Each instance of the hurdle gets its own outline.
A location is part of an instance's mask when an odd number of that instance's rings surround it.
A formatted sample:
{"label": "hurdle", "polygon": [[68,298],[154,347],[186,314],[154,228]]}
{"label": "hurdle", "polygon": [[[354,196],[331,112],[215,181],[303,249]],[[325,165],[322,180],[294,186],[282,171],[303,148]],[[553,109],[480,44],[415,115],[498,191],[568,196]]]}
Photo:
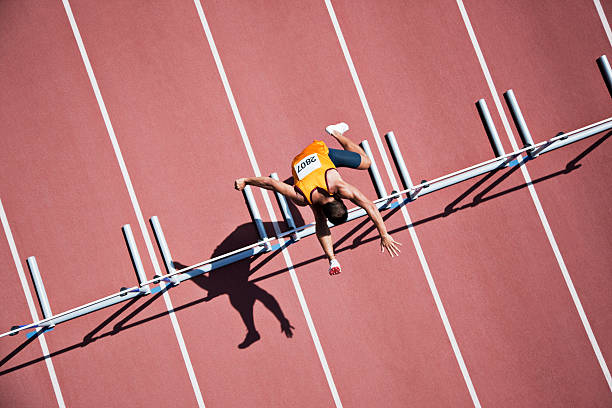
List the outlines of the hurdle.
{"label": "hurdle", "polygon": [[567,133],[562,132],[556,136],[546,141],[534,145],[530,134],[515,97],[514,93],[510,88],[504,95],[514,121],[523,142],[531,142],[527,146],[531,147],[527,152],[530,158],[532,159],[540,155],[557,149],[566,145],[571,144],[588,137],[605,131],[610,129],[609,118],[592,124],[571,132]]}
{"label": "hurdle", "polygon": [[[138,253],[130,226],[127,224],[121,227],[137,277],[140,283],[145,282],[145,284],[133,287],[123,287],[117,292],[99,299],[55,315],[52,314],[51,310],[36,259],[34,256],[27,258],[27,264],[31,275],[34,288],[42,310],[43,319],[37,322],[27,325],[13,326],[9,332],[0,335],[0,337],[7,335],[14,336],[21,330],[41,328],[50,329],[56,325],[134,298],[151,293],[146,281],[142,266],[142,262]],[[29,336],[34,333],[28,333]]]}
{"label": "hurdle", "polygon": [[605,84],[612,99],[612,71],[606,55],[601,55],[596,61],[602,75]]}
{"label": "hurdle", "polygon": [[[277,198],[289,230],[280,233],[274,237],[268,238],[265,231],[250,188],[249,193],[245,193],[245,198],[261,240],[254,243],[179,270],[174,269],[170,252],[157,216],[151,217],[150,221],[168,274],[146,280],[142,265],[129,224],[123,225],[122,230],[139,285],[131,287],[122,287],[120,291],[53,316],[35,258],[30,256],[27,262],[43,315],[43,319],[26,325],[12,327],[10,331],[0,334],[0,338],[15,335],[21,331],[32,328],[43,328],[48,329],[58,324],[134,298],[157,292],[167,287],[162,287],[162,281],[173,283],[166,288],[174,287],[180,282],[261,253],[278,250],[293,244],[299,239],[313,234],[317,231],[314,223],[296,227],[286,201]],[[372,202],[381,211],[401,207],[422,196],[483,174],[509,166],[514,162],[519,163],[534,159],[546,153],[586,138],[612,129],[612,116],[600,121],[551,138],[542,142],[534,143],[519,109],[514,92],[510,90],[504,94],[518,128],[524,126],[523,131],[519,131],[524,147],[505,155],[483,99],[476,102],[477,109],[494,152],[495,157],[491,159],[413,186],[404,160],[393,132],[388,132],[385,136],[404,189],[387,195],[367,141],[361,143],[374,168],[370,175],[378,195],[383,195]],[[348,210],[348,222],[367,215],[366,211],[358,206]],[[299,238],[282,243],[270,244],[288,235]],[[274,172],[271,177],[278,181],[278,176]],[[394,200],[408,194],[406,199]],[[150,284],[161,285],[151,289]],[[528,155],[524,161],[523,153]],[[328,222],[330,228],[336,227]]]}
{"label": "hurdle", "polygon": [[[279,243],[273,245],[269,242],[297,233],[302,238],[315,234],[315,224],[311,223],[281,233],[276,237],[268,238],[216,257],[179,270],[175,270],[167,275],[154,277],[154,279],[146,281],[140,281],[138,286],[127,288],[123,288],[118,292],[86,304],[24,326],[13,326],[10,331],[0,334],[0,337],[16,335],[20,331],[31,328],[42,327],[61,323],[145,294],[140,289],[150,284],[157,284],[162,280],[171,281],[172,277],[177,276],[176,281],[182,281],[263,252],[268,252],[267,246],[276,251],[282,247]],[[387,210],[400,207],[412,201],[410,197],[387,206],[390,200],[419,191],[418,197],[496,169],[506,167],[509,162],[523,153],[545,146],[538,154],[544,153],[602,132],[612,129],[612,116],[601,121],[552,138],[546,141],[538,143],[474,165],[391,194],[373,201],[379,210]],[[367,215],[366,211],[359,207],[349,209],[348,222]],[[161,226],[157,220],[158,227],[153,230],[161,231]],[[396,148],[396,153],[402,160],[400,151]],[[290,241],[283,246],[294,244],[296,242]],[[164,262],[171,261],[171,257],[167,256]],[[329,222],[330,229],[336,227]],[[166,242],[162,235],[161,242]]]}

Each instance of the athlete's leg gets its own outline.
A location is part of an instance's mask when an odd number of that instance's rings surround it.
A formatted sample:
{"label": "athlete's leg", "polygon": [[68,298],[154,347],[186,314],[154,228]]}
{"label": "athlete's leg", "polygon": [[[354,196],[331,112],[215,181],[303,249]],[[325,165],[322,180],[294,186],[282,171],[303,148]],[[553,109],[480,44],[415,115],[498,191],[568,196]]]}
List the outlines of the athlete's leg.
{"label": "athlete's leg", "polygon": [[358,166],[353,168],[364,170],[369,168],[371,163],[369,158],[361,147],[343,134],[334,129],[330,133],[342,146],[344,150],[356,153],[361,157],[361,161]]}

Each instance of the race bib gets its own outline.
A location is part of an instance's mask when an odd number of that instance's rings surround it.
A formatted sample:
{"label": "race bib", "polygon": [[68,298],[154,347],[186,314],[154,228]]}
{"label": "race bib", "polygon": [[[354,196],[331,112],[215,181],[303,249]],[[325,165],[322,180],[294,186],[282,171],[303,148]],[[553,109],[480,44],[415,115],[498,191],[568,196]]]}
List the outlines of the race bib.
{"label": "race bib", "polygon": [[321,167],[321,163],[316,153],[314,153],[308,156],[307,156],[301,160],[296,164],[295,164],[294,168],[299,180],[303,179],[313,171]]}

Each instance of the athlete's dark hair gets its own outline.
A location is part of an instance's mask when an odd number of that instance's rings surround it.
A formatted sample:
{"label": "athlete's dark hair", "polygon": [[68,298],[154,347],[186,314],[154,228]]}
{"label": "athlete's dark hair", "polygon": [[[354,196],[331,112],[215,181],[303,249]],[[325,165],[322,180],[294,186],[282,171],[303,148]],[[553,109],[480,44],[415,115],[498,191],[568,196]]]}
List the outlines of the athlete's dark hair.
{"label": "athlete's dark hair", "polygon": [[348,217],[348,212],[346,207],[342,200],[338,197],[334,197],[334,200],[328,203],[323,205],[323,211],[327,218],[332,224],[337,225],[344,223]]}

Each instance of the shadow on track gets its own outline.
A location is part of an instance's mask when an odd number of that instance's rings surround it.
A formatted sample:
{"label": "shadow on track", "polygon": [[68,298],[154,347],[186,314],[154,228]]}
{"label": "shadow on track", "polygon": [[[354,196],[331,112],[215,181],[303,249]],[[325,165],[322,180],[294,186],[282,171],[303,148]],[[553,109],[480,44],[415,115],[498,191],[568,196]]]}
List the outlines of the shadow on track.
{"label": "shadow on track", "polygon": [[[230,303],[239,314],[247,329],[247,333],[243,342],[239,344],[238,348],[245,348],[261,338],[255,326],[254,315],[254,305],[256,301],[261,302],[276,318],[280,322],[281,330],[289,339],[293,336],[293,328],[283,312],[277,300],[268,292],[249,280],[250,275],[260,268],[273,257],[269,256],[255,268],[251,268],[251,264],[257,257],[248,258],[232,264],[195,277],[191,280],[196,284],[207,291],[207,296],[201,300],[207,302],[222,295],[227,295]],[[210,258],[216,257],[227,253],[236,248],[236,241],[245,236],[251,236],[253,226],[249,223],[241,225],[216,247]],[[181,269],[188,266],[174,261],[176,269]]]}
{"label": "shadow on track", "polygon": [[[256,285],[256,283],[274,276],[288,272],[286,268],[249,280],[250,276],[281,252],[277,250],[271,253],[258,255],[234,264],[212,271],[209,276],[201,275],[191,280],[208,292],[207,296],[174,308],[175,312],[209,301],[223,294],[227,294],[231,305],[238,311],[247,329],[247,336],[239,346],[248,347],[254,340],[255,327],[253,316],[253,303],[258,300],[281,322],[281,330],[290,338],[293,329],[275,298],[270,294]],[[131,321],[161,297],[163,292],[173,288],[168,286],[164,291],[146,297],[145,301],[115,324],[111,330],[98,334],[140,300],[142,298],[133,298],[114,312],[85,336],[82,342],[1,371],[0,377],[31,365],[44,361],[46,357],[53,357],[88,345],[103,338],[117,334],[126,330],[167,316],[169,312],[165,311],[136,321]],[[502,169],[486,174],[445,207],[443,212],[412,222],[412,227],[427,223],[479,205],[486,202],[526,188],[528,184],[524,183],[490,195],[488,194],[518,170],[520,166],[515,166],[509,169]],[[336,240],[334,246],[337,253],[355,248],[364,243],[374,241],[379,237],[364,238],[376,229],[370,224],[369,219],[364,219],[343,236]],[[240,226],[223,240],[216,248],[211,257],[219,255],[248,244],[253,240],[255,228],[250,222]],[[533,180],[530,184],[534,185],[573,172],[582,166],[579,162],[612,136],[612,132],[608,132],[590,145],[560,170]],[[24,341],[24,342],[0,360],[0,367],[5,365],[36,339],[36,335]],[[461,202],[488,182],[491,182],[468,203],[458,207]],[[294,265],[294,270],[326,257],[321,255]],[[292,213],[298,226],[305,224],[297,208],[293,206]],[[399,211],[399,207],[385,213],[383,218],[386,220]],[[394,233],[408,229],[408,225],[389,231]],[[266,230],[271,231],[271,225],[266,224]],[[354,236],[352,243],[346,243]],[[251,265],[259,260],[256,266]],[[290,183],[291,179],[285,181]]]}

